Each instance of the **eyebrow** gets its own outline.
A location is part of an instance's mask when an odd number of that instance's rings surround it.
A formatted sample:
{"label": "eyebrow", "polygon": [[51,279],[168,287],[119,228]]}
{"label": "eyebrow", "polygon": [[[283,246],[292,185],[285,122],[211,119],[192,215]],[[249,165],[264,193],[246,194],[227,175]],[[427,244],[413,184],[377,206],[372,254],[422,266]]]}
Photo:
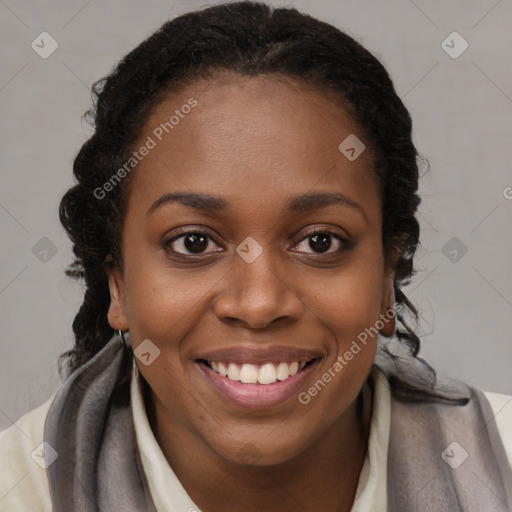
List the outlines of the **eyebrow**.
{"label": "eyebrow", "polygon": [[[192,193],[177,192],[173,193],[166,193],[154,202],[148,210],[146,215],[149,215],[165,205],[172,203],[176,203],[205,212],[222,212],[230,209],[230,203],[222,197],[198,193]],[[355,201],[340,193],[317,192],[302,194],[291,198],[285,205],[289,213],[301,213],[329,206],[335,204],[340,204],[359,211],[367,221],[365,212],[361,205]]]}

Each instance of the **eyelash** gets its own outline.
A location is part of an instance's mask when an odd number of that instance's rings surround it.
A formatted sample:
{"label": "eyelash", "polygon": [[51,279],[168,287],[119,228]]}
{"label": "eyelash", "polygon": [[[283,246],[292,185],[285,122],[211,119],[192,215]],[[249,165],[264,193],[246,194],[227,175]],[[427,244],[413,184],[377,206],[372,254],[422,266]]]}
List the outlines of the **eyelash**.
{"label": "eyelash", "polygon": [[[337,240],[340,244],[341,248],[335,251],[323,253],[306,253],[309,254],[314,254],[319,256],[336,254],[338,254],[353,247],[351,241],[328,229],[318,229],[309,233],[300,240],[295,246],[295,247],[304,241],[318,234],[326,234],[331,236]],[[170,248],[172,243],[190,234],[200,234],[217,243],[212,237],[209,232],[201,229],[192,229],[190,230],[182,231],[179,235],[175,236],[164,242],[163,246],[168,251],[175,253],[178,257],[189,258],[197,258],[211,253],[184,254],[175,251]],[[213,253],[222,252],[220,251],[213,251]]]}

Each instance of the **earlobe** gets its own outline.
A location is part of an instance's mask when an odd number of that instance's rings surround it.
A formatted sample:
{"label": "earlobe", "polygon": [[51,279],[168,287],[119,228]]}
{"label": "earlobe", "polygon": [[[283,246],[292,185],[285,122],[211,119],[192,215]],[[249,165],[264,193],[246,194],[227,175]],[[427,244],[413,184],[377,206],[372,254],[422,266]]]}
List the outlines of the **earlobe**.
{"label": "earlobe", "polygon": [[128,330],[128,322],[126,314],[126,302],[124,278],[118,264],[108,255],[102,265],[108,279],[110,294],[110,304],[108,314],[109,323],[113,329],[123,331]]}

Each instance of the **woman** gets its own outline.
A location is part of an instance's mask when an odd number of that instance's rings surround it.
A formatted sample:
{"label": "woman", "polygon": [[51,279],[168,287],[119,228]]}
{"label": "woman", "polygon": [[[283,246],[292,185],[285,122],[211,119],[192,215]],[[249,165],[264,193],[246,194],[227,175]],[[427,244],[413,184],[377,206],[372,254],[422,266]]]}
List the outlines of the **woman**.
{"label": "woman", "polygon": [[[413,257],[419,241],[417,152],[411,140],[411,120],[385,69],[366,49],[338,29],[291,9],[273,9],[261,3],[239,2],[207,8],[169,21],[121,61],[109,76],[95,85],[94,135],[83,145],[74,163],[75,186],[61,199],[60,218],[74,245],[75,260],[67,275],[86,280],[85,299],[74,321],[75,347],[64,355],[68,377],[47,403],[24,417],[1,435],[2,460],[9,456],[17,477],[2,469],[2,510],[108,511],[243,511],[509,510],[512,505],[512,411],[504,406],[512,397],[484,392],[440,376],[418,356],[419,342],[406,317],[418,314],[401,289],[413,275]],[[390,346],[393,337],[405,351]]]}

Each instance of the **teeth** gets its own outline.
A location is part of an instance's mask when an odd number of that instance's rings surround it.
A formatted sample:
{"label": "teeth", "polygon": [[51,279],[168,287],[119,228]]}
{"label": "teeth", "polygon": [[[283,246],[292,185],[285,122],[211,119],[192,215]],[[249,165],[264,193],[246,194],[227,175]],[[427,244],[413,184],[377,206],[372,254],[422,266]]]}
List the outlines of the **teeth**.
{"label": "teeth", "polygon": [[[218,364],[218,373],[225,377],[228,375],[228,371],[227,367],[222,363],[220,361]],[[213,363],[212,366],[212,370],[213,368],[215,372],[216,371],[213,367]]]}
{"label": "teeth", "polygon": [[[239,380],[244,383],[258,383],[258,369],[256,366],[249,364],[243,364],[241,368],[239,376]],[[230,377],[229,373],[227,377]]]}
{"label": "teeth", "polygon": [[261,384],[269,384],[273,383],[277,380],[276,375],[276,370],[274,364],[270,363],[265,363],[267,364],[262,365],[259,371],[258,376],[258,382]]}
{"label": "teeth", "polygon": [[246,383],[272,384],[278,380],[280,381],[285,380],[305,367],[307,363],[304,361],[301,362],[295,361],[289,363],[283,362],[276,365],[270,362],[259,366],[246,363],[241,365],[234,363],[226,363],[211,361],[210,364],[212,369],[217,373],[234,381],[239,381]]}
{"label": "teeth", "polygon": [[290,373],[289,371],[289,367],[287,363],[280,363],[277,368],[276,375],[277,379],[280,380],[284,380],[289,377]]}
{"label": "teeth", "polygon": [[235,381],[239,380],[240,376],[240,371],[237,365],[233,363],[230,363],[228,369],[227,377]]}

